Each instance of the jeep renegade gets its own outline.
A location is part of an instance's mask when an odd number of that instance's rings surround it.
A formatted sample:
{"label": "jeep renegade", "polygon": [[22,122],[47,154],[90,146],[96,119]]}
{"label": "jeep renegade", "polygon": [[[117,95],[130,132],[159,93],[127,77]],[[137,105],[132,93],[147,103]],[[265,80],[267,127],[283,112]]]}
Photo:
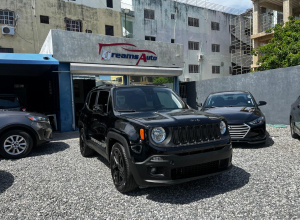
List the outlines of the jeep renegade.
{"label": "jeep renegade", "polygon": [[228,170],[232,167],[232,145],[225,118],[208,113],[201,112],[190,108],[180,97],[170,89],[164,86],[151,85],[137,86],[117,86],[109,84],[92,89],[88,95],[79,119],[80,145],[80,152],[85,157],[91,156],[96,151],[109,161],[113,182],[118,191],[123,193],[133,190],[138,187],[161,186],[181,183],[221,173]]}

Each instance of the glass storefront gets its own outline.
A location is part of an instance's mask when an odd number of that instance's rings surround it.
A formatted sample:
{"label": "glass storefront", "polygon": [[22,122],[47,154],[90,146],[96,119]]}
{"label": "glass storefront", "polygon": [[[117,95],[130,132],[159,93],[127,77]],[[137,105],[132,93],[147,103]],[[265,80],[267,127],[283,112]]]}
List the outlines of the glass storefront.
{"label": "glass storefront", "polygon": [[174,89],[174,77],[159,77],[141,76],[130,76],[130,84],[135,85],[139,85],[156,84],[163,84],[167,86],[172,89]]}

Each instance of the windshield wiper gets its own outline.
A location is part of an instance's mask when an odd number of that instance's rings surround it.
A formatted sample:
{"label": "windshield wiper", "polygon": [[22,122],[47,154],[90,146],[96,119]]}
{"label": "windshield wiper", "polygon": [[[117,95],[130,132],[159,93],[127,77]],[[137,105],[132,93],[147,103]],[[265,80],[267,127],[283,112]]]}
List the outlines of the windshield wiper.
{"label": "windshield wiper", "polygon": [[136,110],[118,110],[118,112],[136,112]]}

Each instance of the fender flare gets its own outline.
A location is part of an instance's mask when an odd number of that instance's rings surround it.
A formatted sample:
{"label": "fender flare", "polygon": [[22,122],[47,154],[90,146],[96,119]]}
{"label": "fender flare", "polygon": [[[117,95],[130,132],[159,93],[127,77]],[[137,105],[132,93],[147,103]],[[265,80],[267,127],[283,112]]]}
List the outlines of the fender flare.
{"label": "fender flare", "polygon": [[121,143],[124,147],[128,158],[131,160],[131,156],[129,148],[129,146],[128,142],[125,137],[115,132],[111,131],[109,133],[108,131],[107,137],[107,141],[106,139],[107,143],[106,142],[107,146],[107,152],[106,152],[108,156],[108,160],[110,157],[111,147],[108,146],[110,146],[109,144],[111,139],[113,139]]}
{"label": "fender flare", "polygon": [[0,128],[0,136],[3,132],[4,133],[8,130],[15,129],[13,128],[17,129],[21,129],[23,128],[29,130],[33,135],[34,133],[34,137],[31,138],[34,138],[36,143],[37,143],[39,139],[40,141],[40,138],[37,132],[31,127],[27,125],[21,124],[9,124],[4,127]]}

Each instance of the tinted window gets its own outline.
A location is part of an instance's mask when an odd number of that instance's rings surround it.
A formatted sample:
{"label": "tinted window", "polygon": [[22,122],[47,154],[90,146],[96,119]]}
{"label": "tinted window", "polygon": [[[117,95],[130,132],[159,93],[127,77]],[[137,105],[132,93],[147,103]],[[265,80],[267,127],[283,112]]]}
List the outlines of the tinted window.
{"label": "tinted window", "polygon": [[19,101],[17,97],[0,97],[0,109],[12,108],[16,108],[21,106],[20,105]]}
{"label": "tinted window", "polygon": [[107,91],[100,91],[98,99],[98,103],[96,104],[101,105],[103,106],[103,110],[105,114],[107,111],[108,102],[109,92]]}
{"label": "tinted window", "polygon": [[236,106],[245,107],[255,107],[255,103],[252,97],[249,93],[226,93],[222,94],[216,94],[209,96],[205,104],[205,107],[238,107]]}
{"label": "tinted window", "polygon": [[93,106],[94,107],[97,95],[97,92],[93,92],[90,97],[89,105],[89,109],[93,110]]}
{"label": "tinted window", "polygon": [[136,88],[119,88],[116,90],[114,99],[117,110],[123,110],[146,111],[153,111],[167,109],[180,109],[187,108],[183,101],[170,89],[165,88],[145,87],[138,87]]}

